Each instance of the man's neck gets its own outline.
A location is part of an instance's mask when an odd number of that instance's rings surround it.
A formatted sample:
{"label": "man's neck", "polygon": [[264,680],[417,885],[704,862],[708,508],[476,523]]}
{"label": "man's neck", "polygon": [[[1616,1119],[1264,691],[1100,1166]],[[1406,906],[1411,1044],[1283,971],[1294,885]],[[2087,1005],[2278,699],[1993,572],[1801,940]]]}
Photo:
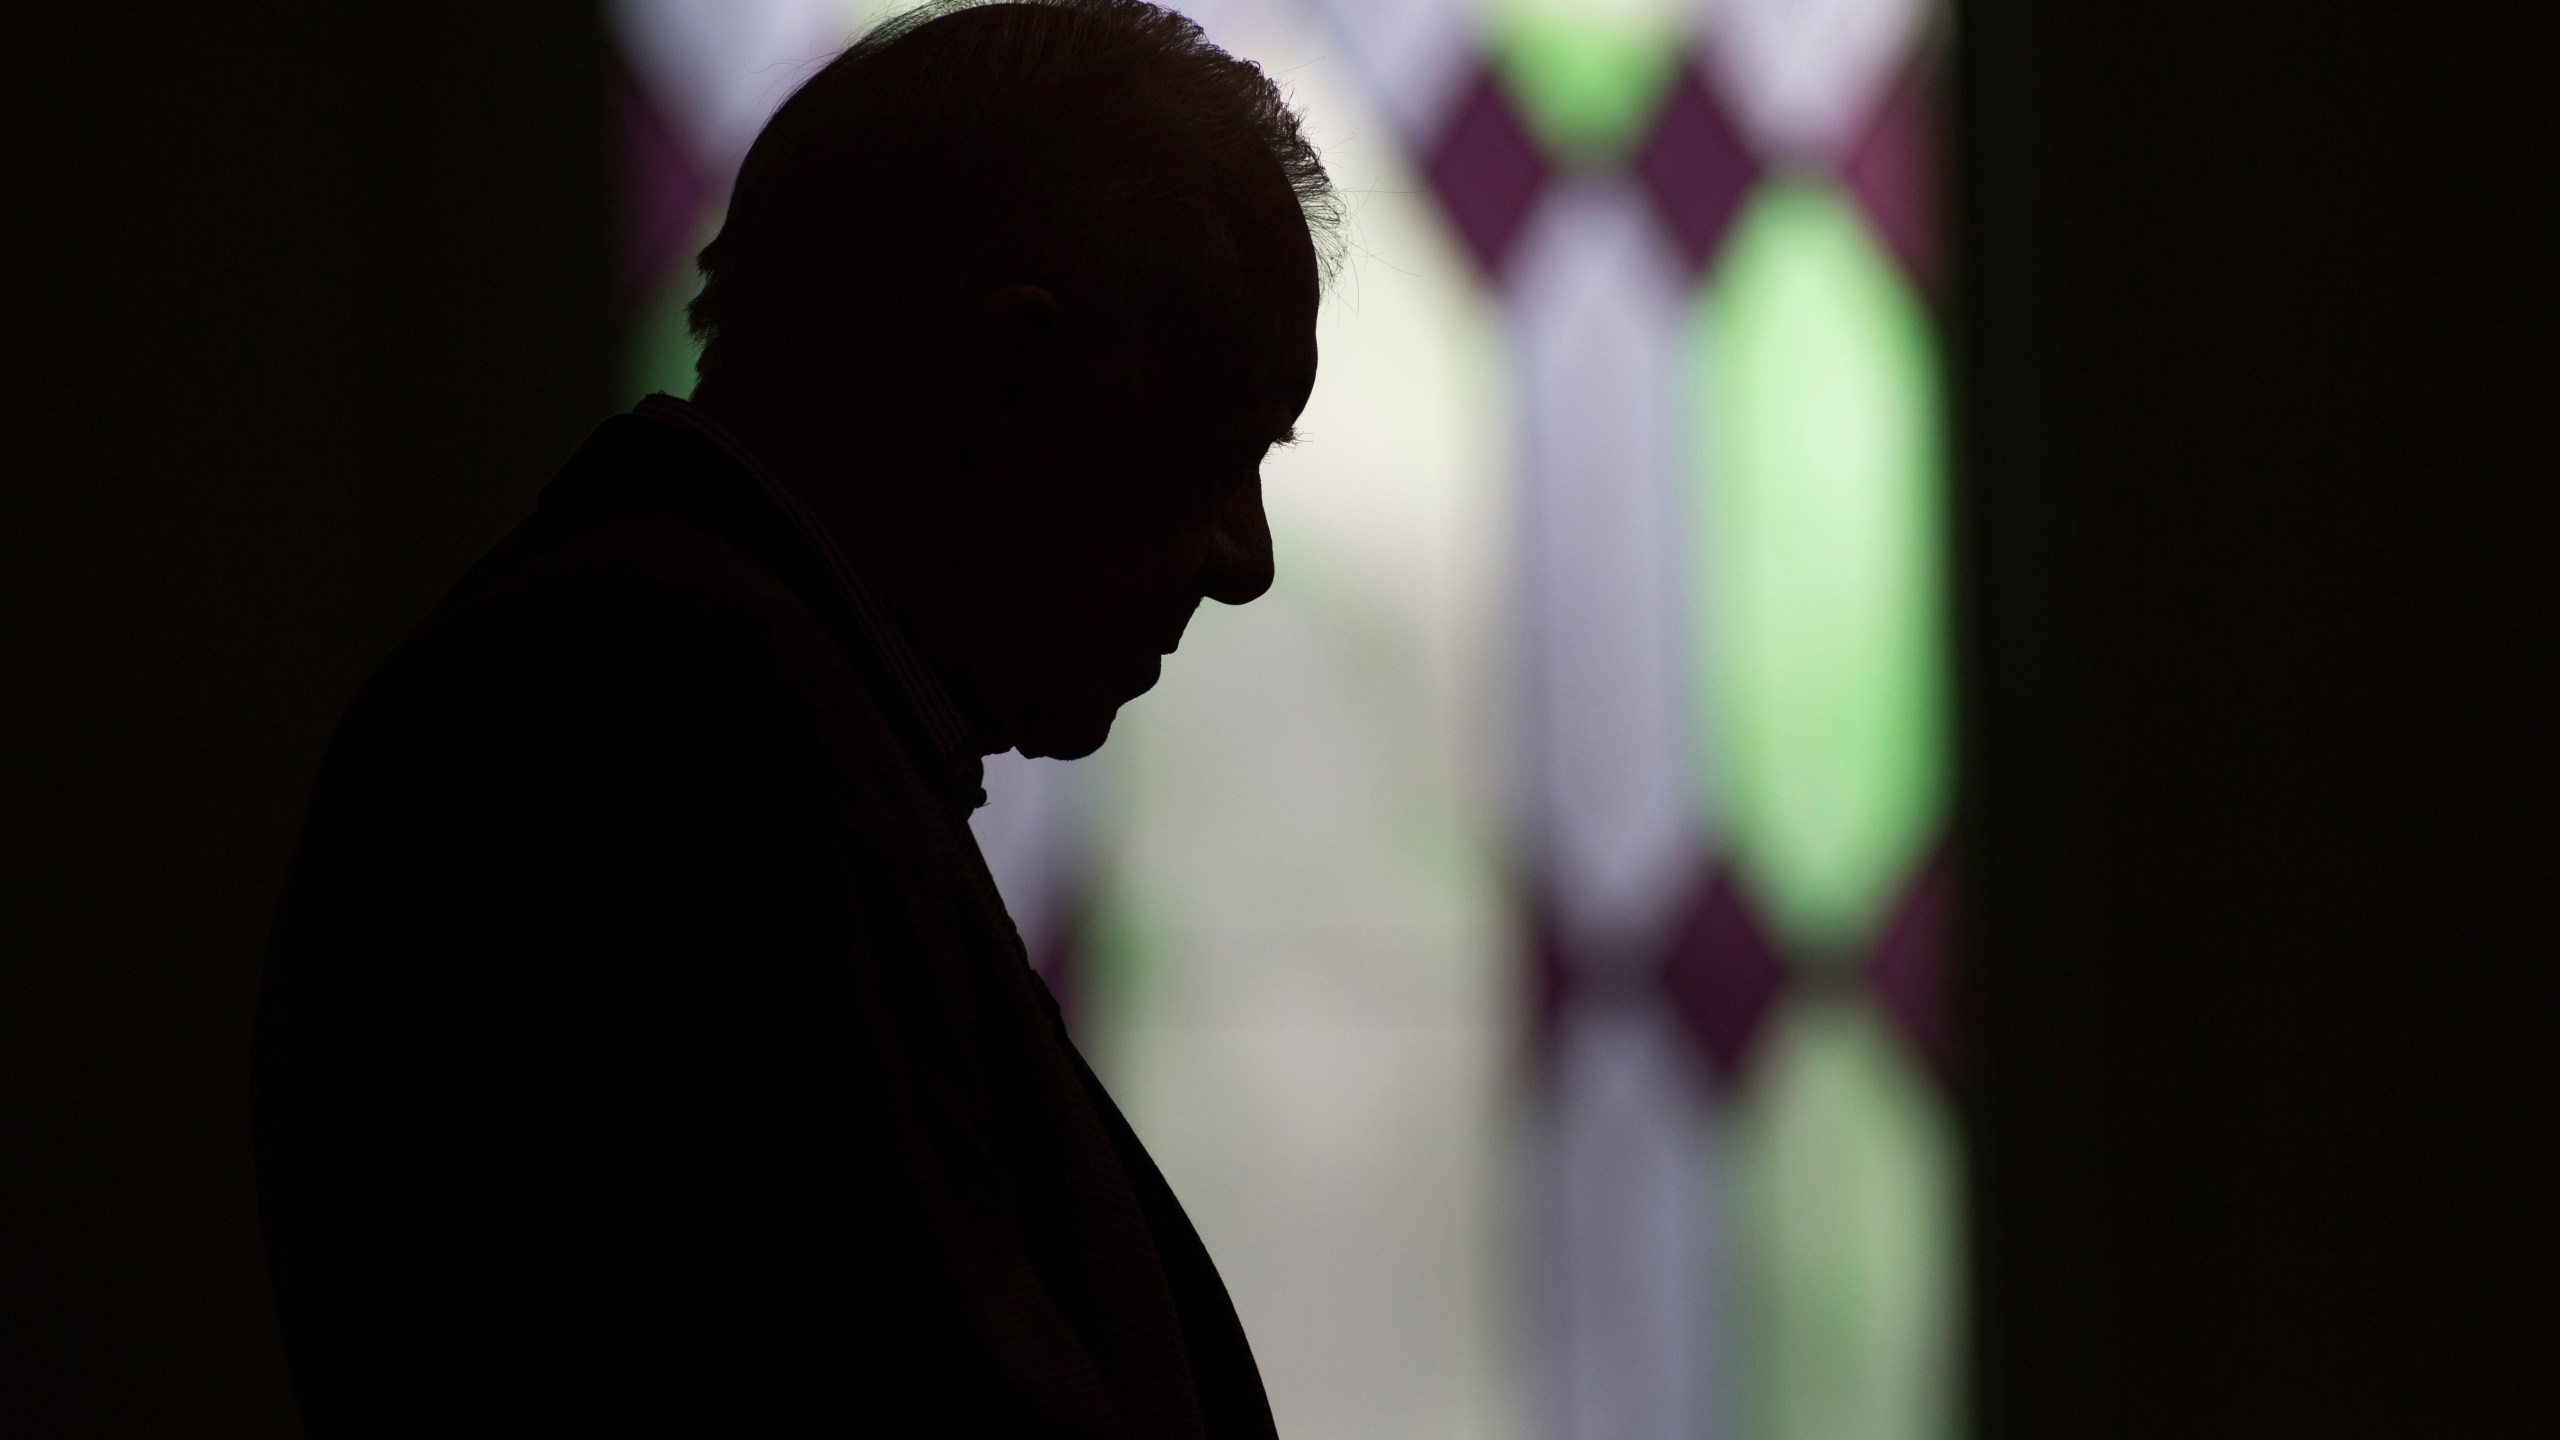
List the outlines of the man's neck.
{"label": "man's neck", "polygon": [[[795,403],[785,387],[705,379],[688,402],[726,431],[787,485],[850,563],[859,569],[890,609],[892,618],[968,719],[983,754],[1010,748],[978,706],[966,665],[954,664],[953,599],[945,591],[954,567],[935,561],[945,548],[931,540],[943,528],[921,506],[903,501],[927,492],[928,485],[884,483],[918,468],[909,425],[869,424],[848,406],[842,422],[820,428],[805,419],[815,405]],[[848,435],[865,435],[872,448],[850,464]]]}

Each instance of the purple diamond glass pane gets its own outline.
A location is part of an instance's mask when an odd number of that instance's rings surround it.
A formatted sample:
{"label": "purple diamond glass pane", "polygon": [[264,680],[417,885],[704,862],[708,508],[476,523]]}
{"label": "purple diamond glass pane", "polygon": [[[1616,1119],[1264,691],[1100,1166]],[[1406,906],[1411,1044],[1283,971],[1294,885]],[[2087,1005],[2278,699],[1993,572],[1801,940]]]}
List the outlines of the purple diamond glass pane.
{"label": "purple diamond glass pane", "polygon": [[1841,175],[1880,238],[1922,290],[1935,290],[1938,272],[1935,188],[1934,112],[1923,61],[1910,67],[1884,92],[1863,133],[1849,151]]}
{"label": "purple diamond glass pane", "polygon": [[1916,1053],[1943,1079],[1951,1076],[1954,1057],[1945,988],[1952,894],[1951,866],[1942,852],[1923,865],[1883,930],[1868,966],[1868,981]]}
{"label": "purple diamond glass pane", "polygon": [[1545,164],[1490,72],[1480,70],[1472,81],[1429,165],[1429,175],[1458,231],[1489,277],[1500,277],[1502,263],[1546,177]]}
{"label": "purple diamond glass pane", "polygon": [[1552,1057],[1562,1029],[1565,1012],[1575,999],[1574,966],[1553,901],[1542,889],[1530,903],[1526,929],[1530,952],[1528,1011],[1533,1049],[1542,1064]]}
{"label": "purple diamond glass pane", "polygon": [[1655,129],[1637,156],[1636,168],[1676,238],[1693,274],[1703,270],[1716,252],[1758,170],[1748,149],[1702,82],[1694,64],[1683,68]]}
{"label": "purple diamond glass pane", "polygon": [[1066,903],[1052,907],[1053,912],[1035,933],[1023,935],[1026,955],[1033,970],[1047,988],[1061,1013],[1062,1022],[1072,1025],[1076,1017],[1084,950],[1080,942],[1091,910],[1089,896],[1080,891]]}
{"label": "purple diamond glass pane", "polygon": [[621,280],[625,305],[653,290],[681,258],[711,197],[712,185],[691,158],[682,141],[644,91],[626,75],[617,87],[623,170],[624,250]]}
{"label": "purple diamond glass pane", "polygon": [[1720,867],[1710,876],[1666,960],[1663,984],[1673,1006],[1713,1075],[1727,1085],[1740,1075],[1785,981],[1785,970],[1761,928],[1748,911],[1729,873]]}

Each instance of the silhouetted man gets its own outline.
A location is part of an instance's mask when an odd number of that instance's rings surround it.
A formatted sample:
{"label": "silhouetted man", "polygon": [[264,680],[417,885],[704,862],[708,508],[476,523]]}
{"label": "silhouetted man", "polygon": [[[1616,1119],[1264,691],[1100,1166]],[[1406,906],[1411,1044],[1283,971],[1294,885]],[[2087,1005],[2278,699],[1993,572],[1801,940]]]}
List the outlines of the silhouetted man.
{"label": "silhouetted man", "polygon": [[1262,1385],[1227,1295],[1174,1197],[1060,1028],[967,830],[987,752],[1080,756],[1102,743],[1117,707],[1150,687],[1199,601],[1250,602],[1273,576],[1256,470],[1308,398],[1331,190],[1293,115],[1260,72],[1208,46],[1190,23],[1126,0],[930,11],[875,32],[811,79],[775,116],[745,162],[692,319],[705,344],[693,401],[656,396],[600,427],[518,528],[376,675],[346,716],[320,781],[278,931],[260,1042],[261,1190],[297,1386],[313,1433],[1269,1435]]}

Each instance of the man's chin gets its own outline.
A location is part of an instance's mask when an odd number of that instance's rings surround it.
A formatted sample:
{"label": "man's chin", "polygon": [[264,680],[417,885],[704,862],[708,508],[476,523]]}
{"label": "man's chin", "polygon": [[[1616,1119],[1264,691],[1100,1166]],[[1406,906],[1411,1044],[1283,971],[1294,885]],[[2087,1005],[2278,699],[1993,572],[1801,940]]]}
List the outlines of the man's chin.
{"label": "man's chin", "polygon": [[1080,708],[1070,713],[1046,717],[1028,726],[1017,747],[1026,758],[1080,759],[1097,751],[1108,738],[1117,710],[1117,705],[1095,709]]}
{"label": "man's chin", "polygon": [[1153,688],[1161,675],[1161,657],[1149,655],[1117,677],[1079,687],[1066,699],[1026,717],[1017,748],[1025,757],[1075,760],[1091,754],[1105,744],[1120,707]]}

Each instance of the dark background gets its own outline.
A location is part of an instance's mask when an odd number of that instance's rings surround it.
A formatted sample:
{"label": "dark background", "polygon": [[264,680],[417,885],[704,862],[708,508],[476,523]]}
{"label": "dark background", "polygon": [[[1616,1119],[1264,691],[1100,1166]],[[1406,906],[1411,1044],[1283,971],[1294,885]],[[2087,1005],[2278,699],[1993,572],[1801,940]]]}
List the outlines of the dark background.
{"label": "dark background", "polygon": [[[2550,53],[2476,15],[2340,7],[1979,0],[1959,14],[1958,131],[1969,1093],[1974,1122],[1977,1408],[1985,1437],[2524,1434],[2560,1432],[2551,1230],[2552,859],[2553,367]],[[319,750],[353,687],[615,400],[607,47],[599,17],[578,6],[316,4],[71,15],[81,32],[11,33],[10,375],[0,397],[0,740],[0,1433],[266,1436],[294,1431],[248,1167],[248,1030],[263,937]]]}
{"label": "dark background", "polygon": [[2554,1318],[2553,970],[2560,967],[2553,846],[2555,476],[2560,473],[2550,177],[2560,174],[2548,44],[2473,9],[1984,0],[1961,8],[1963,624],[1978,1416],[1987,1438],[2560,1434],[2560,1325]]}
{"label": "dark background", "polygon": [[57,31],[6,45],[24,119],[9,132],[33,179],[12,188],[11,342],[0,491],[0,693],[6,696],[5,895],[0,912],[0,1435],[285,1435],[297,1430],[264,1264],[249,1157],[248,1040],[262,945],[312,776],[337,714],[371,666],[504,527],[610,404],[614,344],[606,35],[585,6],[441,3],[56,9]]}

